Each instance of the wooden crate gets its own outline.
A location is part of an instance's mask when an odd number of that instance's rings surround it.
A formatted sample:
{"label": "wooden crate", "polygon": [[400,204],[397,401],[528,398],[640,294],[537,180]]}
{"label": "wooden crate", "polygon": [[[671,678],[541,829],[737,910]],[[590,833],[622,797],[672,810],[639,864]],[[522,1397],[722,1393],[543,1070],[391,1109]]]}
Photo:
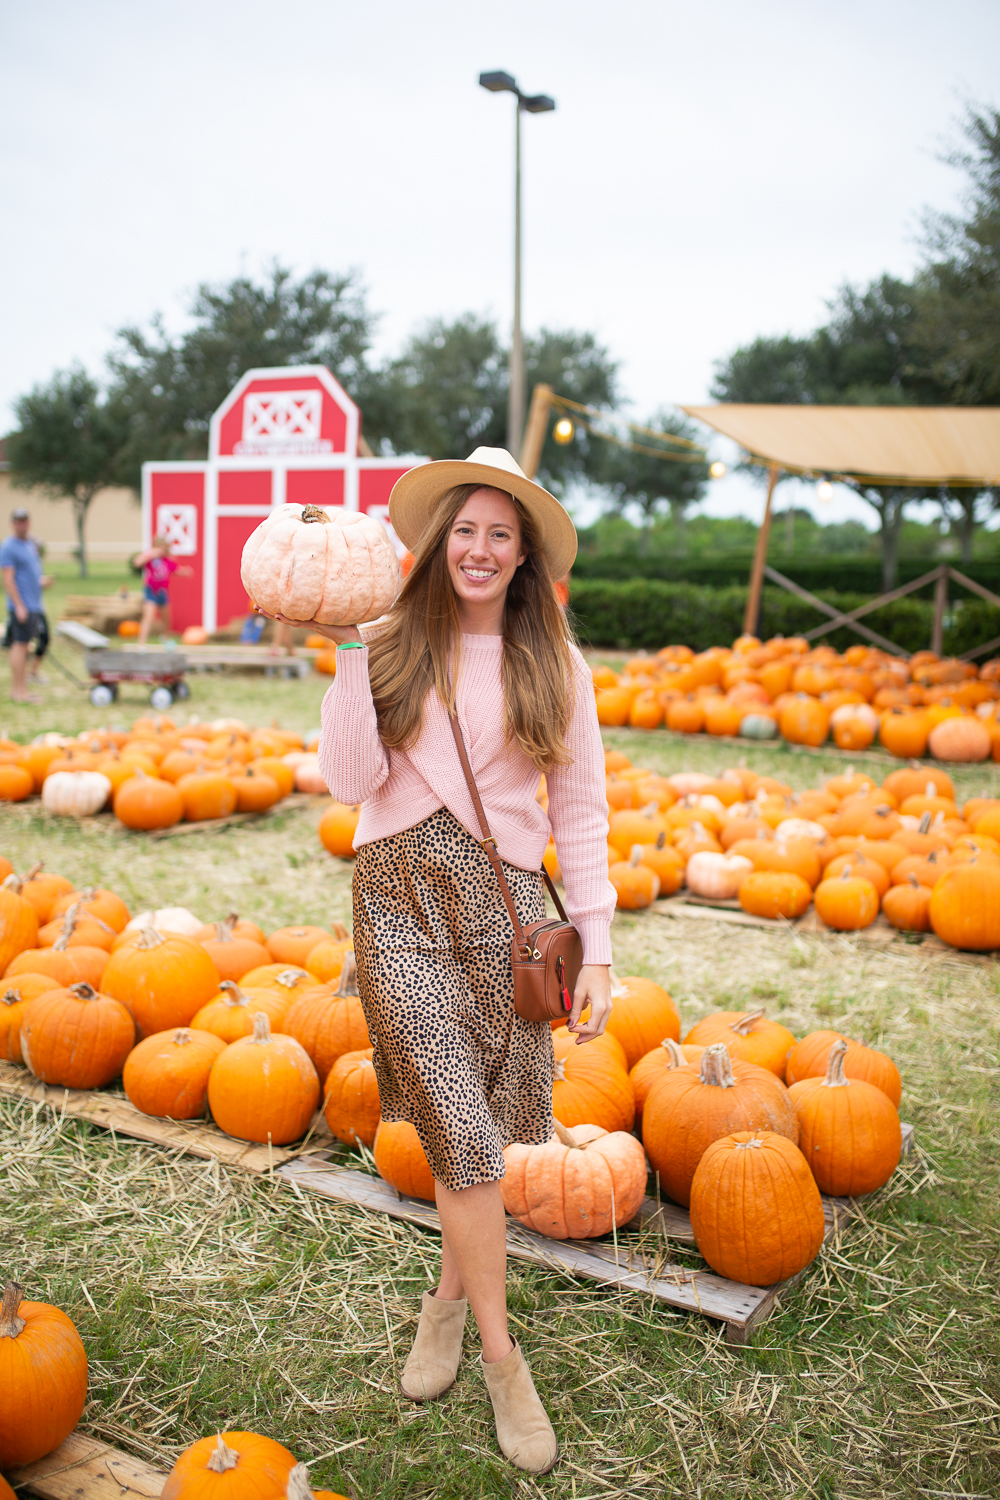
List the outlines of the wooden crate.
{"label": "wooden crate", "polygon": [[[764,1288],[743,1285],[698,1268],[672,1263],[667,1252],[670,1243],[695,1245],[689,1217],[685,1209],[647,1197],[635,1218],[615,1237],[581,1241],[555,1241],[508,1219],[507,1248],[509,1255],[567,1276],[644,1294],[673,1308],[698,1313],[723,1323],[728,1343],[745,1345],[752,1331],[774,1311],[781,1293],[796,1283],[799,1277]],[[170,1122],[143,1115],[128,1100],[107,1094],[48,1087],[10,1063],[0,1062],[0,1093],[37,1101],[61,1114],[83,1119],[116,1133],[222,1162],[253,1174],[279,1176],[295,1187],[370,1212],[382,1213],[440,1234],[440,1221],[434,1204],[401,1195],[378,1177],[328,1161],[330,1136],[323,1124],[304,1151],[302,1144],[287,1148],[253,1145],[233,1139],[208,1122]],[[848,1228],[858,1209],[853,1200],[823,1197],[827,1241]],[[913,1146],[913,1126],[903,1125],[903,1153]]]}
{"label": "wooden crate", "polygon": [[125,1496],[157,1500],[163,1488],[167,1473],[106,1444],[74,1432],[54,1451],[35,1463],[9,1473],[9,1482],[16,1490],[27,1490],[47,1500],[124,1500]]}

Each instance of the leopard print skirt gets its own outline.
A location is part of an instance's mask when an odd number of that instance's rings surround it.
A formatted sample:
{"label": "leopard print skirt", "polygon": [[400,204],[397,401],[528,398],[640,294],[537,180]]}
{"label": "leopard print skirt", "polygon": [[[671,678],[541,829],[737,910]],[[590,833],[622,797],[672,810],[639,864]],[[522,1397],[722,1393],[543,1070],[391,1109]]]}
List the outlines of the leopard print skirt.
{"label": "leopard print skirt", "polygon": [[[354,938],[360,995],[372,1041],[383,1119],[410,1121],[417,1130],[435,1178],[454,1191],[505,1176],[503,1147],[511,1142],[542,1143],[551,1138],[554,1061],[550,1027],[515,1015],[509,954],[512,928],[495,876],[480,845],[445,808],[410,829],[361,847],[353,879]],[[505,864],[505,875],[522,922],[540,920],[545,914],[541,875]]]}

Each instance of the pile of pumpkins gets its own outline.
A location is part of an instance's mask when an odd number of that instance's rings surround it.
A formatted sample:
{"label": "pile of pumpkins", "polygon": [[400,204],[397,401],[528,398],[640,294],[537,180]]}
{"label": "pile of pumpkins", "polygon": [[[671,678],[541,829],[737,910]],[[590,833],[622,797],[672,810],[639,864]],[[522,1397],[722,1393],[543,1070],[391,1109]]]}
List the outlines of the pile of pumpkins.
{"label": "pile of pumpkins", "polygon": [[[932,930],[949,946],[978,952],[1000,948],[1000,798],[972,797],[959,810],[953,780],[938,766],[913,765],[890,772],[881,785],[855,771],[829,779],[823,786],[797,793],[786,783],[739,766],[714,777],[691,771],[665,777],[631,763],[621,751],[606,751],[606,781],[609,806],[608,861],[619,908],[637,911],[684,888],[702,900],[737,901],[748,913],[773,919],[801,917],[812,904],[821,923],[842,932],[866,928],[882,913],[901,932],[921,933]],[[561,879],[556,845],[550,842],[544,858],[551,877]]]}
{"label": "pile of pumpkins", "polygon": [[740,636],[730,648],[714,647],[697,654],[685,645],[668,645],[654,655],[639,655],[626,662],[621,675],[606,666],[592,669],[601,724],[764,740],[781,737],[792,743],[817,747],[831,739],[842,750],[862,751],[877,741],[890,754],[907,759],[930,755],[942,761],[966,762],[1000,758],[1000,657],[977,669],[973,664],[922,650],[907,660],[867,646],[851,646],[842,656],[826,645],[811,649],[805,639],[777,637],[764,643],[754,636]]}
{"label": "pile of pumpkins", "polygon": [[[371,1149],[380,1174],[401,1193],[433,1201],[435,1181],[415,1128],[406,1121],[382,1121],[370,1040],[357,989],[352,941],[342,925],[286,927],[269,934],[235,916],[204,926],[183,907],[131,916],[118,895],[105,889],[74,890],[65,878],[35,868],[22,878],[10,873],[0,887],[0,1059],[23,1065],[45,1083],[80,1089],[101,1088],[121,1075],[126,1096],[144,1114],[181,1121],[210,1113],[220,1129],[241,1140],[284,1146],[307,1135],[320,1102],[331,1133],[346,1145]],[[899,1161],[899,1075],[886,1057],[830,1031],[800,1040],[761,1012],[719,1013],[698,1023],[680,1044],[680,1017],[667,991],[648,978],[615,979],[614,1008],[606,1033],[581,1047],[565,1026],[553,1023],[555,1140],[507,1147],[503,1199],[513,1217],[556,1239],[605,1235],[633,1218],[647,1191],[647,1157],[665,1195],[691,1208],[696,1240],[709,1264],[721,1274],[763,1285],[791,1274],[788,1245],[812,1258],[823,1238],[819,1191],[855,1196],[881,1186]],[[749,1154],[739,1170],[764,1174],[752,1206],[739,1212],[786,1216],[782,1193],[768,1195],[766,1181],[795,1182],[786,1213],[812,1226],[793,1235],[742,1235],[738,1276],[723,1229],[702,1228],[701,1203],[724,1199],[729,1188],[698,1189],[698,1173],[711,1158],[723,1176],[738,1169],[708,1149],[729,1138]],[[797,1151],[807,1141],[805,1178]],[[631,1132],[642,1121],[642,1143]]]}
{"label": "pile of pumpkins", "polygon": [[224,817],[236,812],[264,813],[294,790],[320,794],[328,791],[319,770],[314,740],[307,749],[301,735],[275,727],[254,729],[237,719],[221,719],[206,723],[195,721],[180,727],[169,717],[153,716],[136,719],[130,730],[88,729],[74,738],[47,732],[28,745],[0,738],[0,801],[21,801],[37,795],[51,814],[81,818],[110,809],[127,828],[146,831],[171,827],[182,820],[195,821]]}
{"label": "pile of pumpkins", "polygon": [[[57,1306],[24,1298],[21,1285],[8,1280],[0,1300],[0,1389],[5,1393],[0,1408],[0,1469],[11,1471],[31,1465],[58,1448],[76,1428],[87,1400],[88,1364],[85,1346],[72,1320]],[[253,1496],[255,1500],[347,1500],[331,1491],[311,1491],[307,1470],[284,1445],[256,1433],[227,1432],[200,1439],[183,1451],[165,1481],[161,1500],[233,1500],[233,1496]],[[0,1474],[0,1496],[10,1500],[14,1493]]]}

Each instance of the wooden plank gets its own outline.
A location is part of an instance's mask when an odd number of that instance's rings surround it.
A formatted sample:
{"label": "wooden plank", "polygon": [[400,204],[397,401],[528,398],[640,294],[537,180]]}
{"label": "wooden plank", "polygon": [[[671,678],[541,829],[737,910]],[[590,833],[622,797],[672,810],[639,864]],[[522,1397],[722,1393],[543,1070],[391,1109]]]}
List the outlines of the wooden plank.
{"label": "wooden plank", "polygon": [[166,1478],[166,1470],[157,1470],[139,1459],[75,1431],[53,1452],[35,1463],[9,1473],[9,1481],[16,1490],[28,1490],[46,1500],[121,1500],[127,1494],[149,1500],[158,1500]]}
{"label": "wooden plank", "polygon": [[226,1135],[206,1121],[175,1122],[144,1115],[126,1099],[103,1093],[49,1086],[35,1079],[24,1069],[0,1060],[0,1093],[37,1102],[63,1116],[78,1118],[116,1133],[205,1159],[215,1159],[258,1175],[267,1174],[283,1162],[303,1154],[300,1144],[293,1149],[249,1144]]}

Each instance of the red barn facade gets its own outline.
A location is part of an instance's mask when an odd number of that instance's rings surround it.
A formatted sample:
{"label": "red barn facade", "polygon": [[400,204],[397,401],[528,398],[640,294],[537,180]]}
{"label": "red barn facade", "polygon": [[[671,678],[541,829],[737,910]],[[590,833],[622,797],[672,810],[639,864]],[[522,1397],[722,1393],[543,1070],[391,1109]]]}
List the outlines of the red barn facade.
{"label": "red barn facade", "polygon": [[207,462],[149,462],[143,465],[143,545],[147,548],[154,535],[165,535],[172,544],[172,555],[191,569],[191,575],[174,575],[171,588],[172,626],[177,631],[196,624],[212,631],[247,613],[250,605],[240,579],[240,560],[245,540],[275,505],[293,504],[366,511],[382,520],[402,553],[388,520],[388,498],[394,483],[406,470],[428,460],[414,456],[383,458],[360,456],[361,412],[325,366],[318,365],[248,370],[212,418]]}

